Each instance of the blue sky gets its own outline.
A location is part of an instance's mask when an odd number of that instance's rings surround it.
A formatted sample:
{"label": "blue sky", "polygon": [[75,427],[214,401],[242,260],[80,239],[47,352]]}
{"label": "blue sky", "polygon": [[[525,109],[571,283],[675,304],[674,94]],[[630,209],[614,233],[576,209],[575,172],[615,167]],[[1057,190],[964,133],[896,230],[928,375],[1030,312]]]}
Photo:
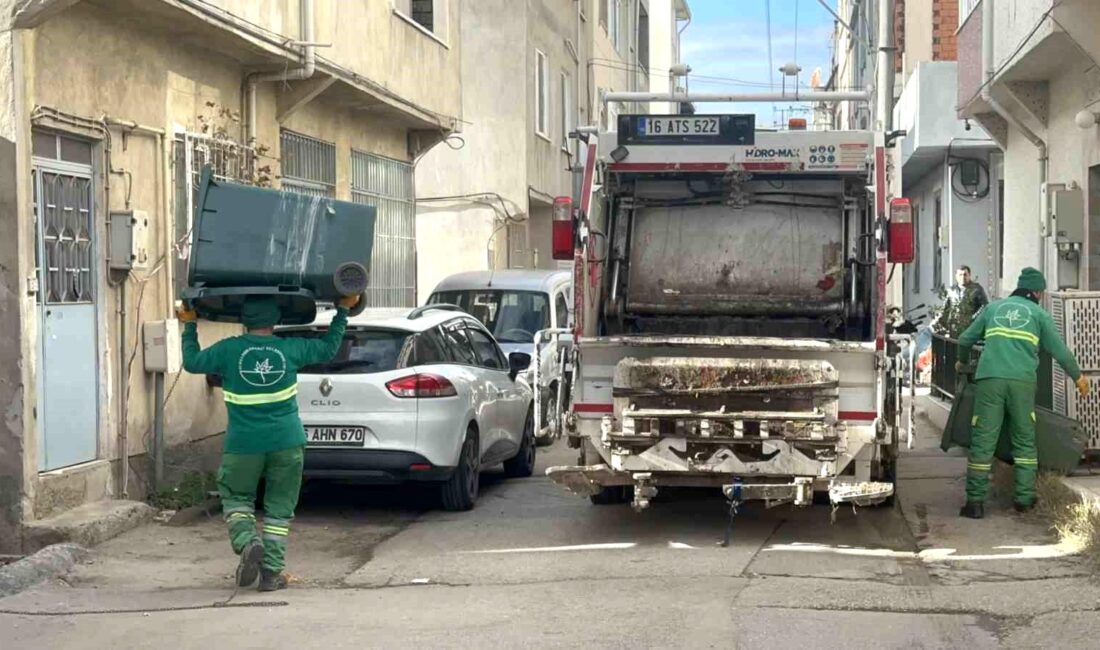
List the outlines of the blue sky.
{"label": "blue sky", "polygon": [[[690,90],[697,92],[768,92],[768,83],[775,82],[777,92],[783,79],[777,69],[794,59],[797,41],[797,60],[803,70],[799,79],[807,86],[814,68],[821,67],[822,84],[827,80],[831,63],[830,40],[834,19],[816,0],[770,0],[772,57],[773,70],[769,76],[767,0],[688,0],[694,18],[683,34],[681,53],[683,61],[691,66]],[[758,126],[771,126],[779,117],[770,103],[729,105],[711,104],[696,105],[699,112],[756,112]],[[776,109],[789,109],[790,103],[774,105]],[[808,112],[797,115],[810,119]],[[724,81],[707,77],[739,80]],[[797,31],[795,26],[797,6]]]}

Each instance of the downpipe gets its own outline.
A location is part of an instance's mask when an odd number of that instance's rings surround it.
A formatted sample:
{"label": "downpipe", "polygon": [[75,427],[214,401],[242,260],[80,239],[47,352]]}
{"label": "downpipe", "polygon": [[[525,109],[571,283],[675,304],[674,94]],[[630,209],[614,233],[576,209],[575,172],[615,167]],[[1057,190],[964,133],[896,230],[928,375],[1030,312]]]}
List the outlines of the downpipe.
{"label": "downpipe", "polygon": [[310,79],[316,72],[316,45],[314,41],[314,27],[313,23],[314,11],[313,0],[299,0],[300,18],[300,36],[302,47],[301,67],[284,72],[270,73],[254,73],[247,76],[245,81],[247,114],[247,131],[246,142],[249,147],[255,147],[257,135],[257,87],[260,82]]}
{"label": "downpipe", "polygon": [[982,52],[984,75],[981,97],[994,111],[1032,143],[1039,151],[1040,207],[1041,243],[1039,251],[1039,265],[1046,276],[1047,272],[1047,246],[1046,217],[1048,213],[1048,193],[1042,191],[1043,185],[1048,182],[1048,173],[1049,155],[1046,142],[1029,128],[992,96],[992,87],[995,75],[994,50],[994,0],[983,0],[982,17]]}

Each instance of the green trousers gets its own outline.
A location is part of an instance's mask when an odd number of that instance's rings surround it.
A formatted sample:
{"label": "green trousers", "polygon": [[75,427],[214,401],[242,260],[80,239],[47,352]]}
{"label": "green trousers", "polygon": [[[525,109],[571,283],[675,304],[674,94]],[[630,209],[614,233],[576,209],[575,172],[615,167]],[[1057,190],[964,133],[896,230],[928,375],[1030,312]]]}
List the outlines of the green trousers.
{"label": "green trousers", "polygon": [[224,453],[218,474],[218,486],[233,551],[239,554],[250,541],[260,536],[256,526],[255,505],[258,486],[262,478],[265,483],[262,541],[265,551],[263,569],[279,573],[285,568],[285,556],[290,524],[298,501],[302,478],[303,462],[303,447],[296,447],[262,454],[238,454]]}
{"label": "green trousers", "polygon": [[1029,506],[1035,501],[1035,482],[1038,465],[1035,441],[1035,416],[1034,409],[1036,383],[992,378],[977,380],[971,440],[967,469],[966,493],[968,502],[984,502],[987,496],[989,477],[998,440],[1005,424],[1011,437],[1011,446],[1014,463],[1014,494],[1016,503]]}

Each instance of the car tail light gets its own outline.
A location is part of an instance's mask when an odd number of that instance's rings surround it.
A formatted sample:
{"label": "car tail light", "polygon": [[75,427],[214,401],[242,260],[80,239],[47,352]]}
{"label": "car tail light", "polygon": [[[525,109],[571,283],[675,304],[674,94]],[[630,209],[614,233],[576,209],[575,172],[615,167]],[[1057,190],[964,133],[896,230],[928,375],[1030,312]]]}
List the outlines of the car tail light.
{"label": "car tail light", "polygon": [[906,198],[899,198],[891,201],[890,208],[890,213],[888,247],[888,256],[891,263],[909,264],[913,262],[915,258],[914,230],[912,220],[912,208],[910,200]]}
{"label": "car tail light", "polygon": [[432,398],[456,396],[457,392],[453,384],[445,378],[437,375],[427,374],[417,374],[389,381],[386,385],[387,389],[395,396],[401,398]]}
{"label": "car tail light", "polygon": [[554,201],[553,210],[552,233],[552,256],[554,260],[572,260],[574,255],[574,242],[575,234],[574,230],[573,205],[572,199],[568,197],[557,197]]}

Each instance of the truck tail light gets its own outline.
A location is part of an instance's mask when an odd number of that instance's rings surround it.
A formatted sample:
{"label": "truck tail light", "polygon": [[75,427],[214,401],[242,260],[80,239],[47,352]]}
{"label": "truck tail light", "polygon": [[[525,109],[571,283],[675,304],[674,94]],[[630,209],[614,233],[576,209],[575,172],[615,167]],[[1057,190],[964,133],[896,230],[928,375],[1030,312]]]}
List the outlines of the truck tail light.
{"label": "truck tail light", "polygon": [[888,243],[889,244],[888,257],[891,263],[909,264],[915,261],[915,247],[914,242],[915,236],[912,219],[912,208],[910,200],[905,197],[891,200]]}
{"label": "truck tail light", "polygon": [[803,131],[807,129],[807,120],[803,118],[790,118],[788,124],[788,129],[793,131],[794,130],[801,130]]}
{"label": "truck tail light", "polygon": [[431,374],[417,374],[389,381],[385,387],[397,398],[435,398],[456,396],[457,392],[453,384],[446,378]]}
{"label": "truck tail light", "polygon": [[553,209],[552,234],[552,256],[554,260],[572,260],[574,255],[574,242],[575,236],[572,199],[568,197],[558,197],[554,200]]}

